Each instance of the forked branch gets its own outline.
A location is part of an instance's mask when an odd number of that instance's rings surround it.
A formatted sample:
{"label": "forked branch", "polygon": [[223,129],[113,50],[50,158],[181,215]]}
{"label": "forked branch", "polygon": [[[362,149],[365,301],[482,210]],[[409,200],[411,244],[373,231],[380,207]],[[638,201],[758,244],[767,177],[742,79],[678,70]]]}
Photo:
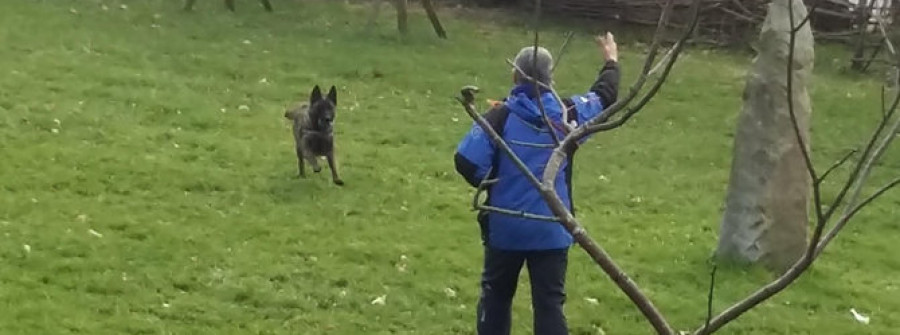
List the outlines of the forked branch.
{"label": "forked branch", "polygon": [[[515,162],[518,169],[541,194],[548,204],[555,217],[559,218],[560,222],[572,235],[575,240],[632,301],[642,313],[658,334],[675,334],[673,329],[649,299],[600,246],[588,236],[585,230],[555,192],[553,177],[543,182],[539,181],[501,138],[475,110],[474,105],[461,98],[458,99],[468,113],[489,136],[496,146]],[[651,71],[655,68],[655,60],[670,15],[674,6],[674,0],[668,0],[660,16],[655,37],[646,60],[642,74],[635,83],[626,97],[609,107],[597,118],[568,133],[559,146],[553,151],[562,153],[562,157],[581,139],[590,134],[586,128],[591,122],[599,123],[606,120],[627,105],[639,94]],[[694,12],[693,22],[684,34],[683,41],[690,35],[699,17],[699,0],[694,0],[693,6]],[[678,43],[672,50],[663,77],[667,75],[677,57],[683,43]],[[663,83],[659,82],[655,85],[653,90],[641,99],[643,105],[648,102]],[[558,94],[548,85],[542,85],[531,78],[535,88],[543,87],[549,89],[559,101]],[[539,105],[545,120],[550,125],[543,107]],[[555,166],[554,176],[559,170],[559,166]],[[520,74],[526,73],[517,67]],[[554,168],[548,166],[545,170]]]}
{"label": "forked branch", "polygon": [[[555,178],[571,149],[580,140],[593,133],[613,129],[623,124],[651,101],[662,87],[699,18],[700,0],[693,0],[693,19],[684,34],[659,63],[655,63],[665,26],[675,1],[668,0],[661,14],[657,28],[657,32],[642,70],[626,96],[607,108],[600,115],[570,131],[559,143],[545,167],[543,177],[539,180],[488,123],[484,118],[476,113],[471,97],[458,99],[468,114],[490,138],[497,148],[510,158],[532,186],[538,189],[554,215],[546,218],[558,221],[571,233],[574,239],[628,297],[641,312],[658,334],[675,334],[674,330],[645,294],[640,289],[600,246],[592,239],[555,192]],[[821,212],[821,198],[818,186],[835,170],[851,159],[854,152],[849,153],[819,176],[812,164],[798,120],[793,110],[792,92],[793,88],[792,76],[795,40],[801,26],[808,23],[808,14],[797,26],[794,21],[792,0],[783,0],[789,2],[790,32],[790,48],[788,58],[788,97],[792,123],[806,163],[809,176],[813,181],[817,211],[814,234],[804,255],[783,275],[716,315],[712,315],[712,300],[714,277],[710,287],[706,322],[693,334],[710,334],[717,331],[746,312],[788,287],[808,269],[826,245],[854,215],[889,190],[900,184],[900,178],[893,180],[857,204],[853,202],[869,171],[892,140],[879,135],[892,138],[900,124],[900,120],[891,127],[887,127],[900,102],[900,91],[896,96],[863,152],[849,179],[826,212]],[[847,207],[830,231],[823,238],[823,233],[832,215],[852,185],[857,185]],[[474,204],[478,209],[528,217],[524,213],[494,208],[478,204],[477,197]],[[551,85],[544,85],[529,77],[536,88],[549,89],[558,100],[558,95]],[[659,69],[663,70],[645,93],[643,87]],[[540,106],[545,121],[549,123],[545,110]],[[508,62],[521,73],[526,74],[512,62]],[[476,197],[484,190],[480,187]],[[878,138],[883,138],[876,148]],[[889,128],[886,136],[883,131]],[[537,47],[537,28],[535,38]]]}
{"label": "forked branch", "polygon": [[[845,194],[852,185],[856,185],[856,191],[864,184],[868,169],[878,159],[893,137],[890,131],[877,149],[872,153],[873,145],[897,109],[897,104],[900,100],[900,92],[897,92],[893,103],[874,131],[856,166],[825,214],[821,210],[822,203],[820,185],[831,172],[849,159],[855,151],[848,154],[819,176],[812,164],[793,108],[793,95],[792,76],[796,36],[800,30],[800,26],[795,26],[793,18],[793,0],[784,0],[788,2],[790,24],[790,44],[788,52],[787,91],[788,106],[797,141],[800,146],[809,175],[813,182],[814,204],[817,213],[813,233],[806,251],[796,263],[778,278],[725,310],[694,332],[695,335],[711,334],[759,304],[785,289],[803,274],[814,262],[830,240],[834,238],[852,217],[866,206],[892,188],[900,184],[900,178],[894,180],[881,188],[858,204],[851,200],[843,214],[828,233],[823,237],[823,232],[836,208],[840,205]],[[900,127],[900,121],[897,121],[896,126]],[[807,24],[805,18],[801,24]],[[854,197],[859,193],[854,191]]]}

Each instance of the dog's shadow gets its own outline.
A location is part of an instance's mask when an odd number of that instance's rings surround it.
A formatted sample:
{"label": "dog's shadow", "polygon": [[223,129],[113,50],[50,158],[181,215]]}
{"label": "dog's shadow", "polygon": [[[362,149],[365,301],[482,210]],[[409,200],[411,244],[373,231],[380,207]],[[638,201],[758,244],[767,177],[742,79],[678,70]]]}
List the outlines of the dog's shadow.
{"label": "dog's shadow", "polygon": [[[268,191],[270,197],[277,202],[286,203],[310,202],[311,203],[320,201],[332,191],[340,190],[341,186],[334,185],[326,169],[319,173],[308,173],[306,177],[298,177],[296,171],[273,172],[268,178],[268,182],[269,186]],[[323,172],[326,176],[322,176]]]}

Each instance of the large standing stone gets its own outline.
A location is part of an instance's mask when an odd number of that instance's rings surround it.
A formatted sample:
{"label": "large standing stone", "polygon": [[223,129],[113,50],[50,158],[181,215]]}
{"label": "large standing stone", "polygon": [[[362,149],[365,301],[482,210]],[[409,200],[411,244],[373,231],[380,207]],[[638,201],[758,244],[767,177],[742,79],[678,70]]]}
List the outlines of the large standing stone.
{"label": "large standing stone", "polygon": [[[768,7],[768,12],[762,27],[759,43],[759,50],[748,75],[735,137],[732,167],[717,251],[717,257],[761,264],[773,271],[782,272],[800,258],[807,244],[808,210],[811,183],[789,114],[787,95],[787,66],[789,46],[790,23],[788,5],[792,4],[795,26],[808,14],[802,0],[774,0]],[[808,23],[796,34],[793,71],[793,106],[805,143],[809,145],[809,121],[811,110],[807,87],[811,76],[814,56],[814,40]]]}

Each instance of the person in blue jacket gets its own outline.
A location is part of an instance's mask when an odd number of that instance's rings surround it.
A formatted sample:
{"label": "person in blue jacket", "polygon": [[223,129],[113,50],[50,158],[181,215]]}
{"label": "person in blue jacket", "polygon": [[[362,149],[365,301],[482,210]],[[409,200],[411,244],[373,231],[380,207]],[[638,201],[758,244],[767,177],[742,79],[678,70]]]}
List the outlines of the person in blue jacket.
{"label": "person in blue jacket", "polygon": [[[481,282],[481,293],[477,308],[477,332],[481,335],[507,335],[510,331],[512,302],[522,266],[527,265],[531,286],[534,333],[540,335],[556,335],[569,333],[563,307],[566,298],[565,281],[569,249],[573,243],[573,238],[561,224],[493,212],[480,211],[478,215],[484,249],[484,260]],[[487,112],[484,117],[532,172],[540,178],[553,149],[553,141],[550,132],[554,131],[563,139],[562,113],[568,113],[567,119],[580,125],[601,113],[617,100],[619,76],[617,47],[611,33],[596,38],[597,44],[605,60],[596,80],[586,94],[576,95],[563,99],[566,111],[561,110],[560,105],[549,90],[543,89],[537,94],[529,80],[519,70],[513,69],[514,86],[506,98]],[[515,165],[492,141],[487,133],[475,123],[458,145],[454,160],[456,170],[471,186],[476,187],[487,177],[498,180],[488,188],[486,204],[495,207],[547,216],[553,215],[540,194]],[[524,47],[515,58],[514,63],[526,75],[545,84],[552,84],[553,56],[544,48],[538,47],[536,61],[533,47]],[[572,151],[556,181],[556,192],[572,212]],[[536,99],[541,100],[552,125],[545,124]]]}

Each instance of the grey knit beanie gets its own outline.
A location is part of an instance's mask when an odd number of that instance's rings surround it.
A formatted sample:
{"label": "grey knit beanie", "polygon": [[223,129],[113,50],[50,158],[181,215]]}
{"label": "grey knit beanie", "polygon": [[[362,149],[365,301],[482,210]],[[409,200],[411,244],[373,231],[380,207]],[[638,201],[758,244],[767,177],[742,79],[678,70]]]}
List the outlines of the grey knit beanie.
{"label": "grey knit beanie", "polygon": [[[546,49],[542,47],[538,47],[537,52],[537,61],[535,65],[534,60],[534,49],[532,45],[521,49],[515,58],[514,63],[520,69],[527,75],[542,83],[549,85],[552,83],[552,69],[553,61],[551,53]],[[514,69],[516,75],[515,79],[517,84],[528,82],[528,80]]]}

